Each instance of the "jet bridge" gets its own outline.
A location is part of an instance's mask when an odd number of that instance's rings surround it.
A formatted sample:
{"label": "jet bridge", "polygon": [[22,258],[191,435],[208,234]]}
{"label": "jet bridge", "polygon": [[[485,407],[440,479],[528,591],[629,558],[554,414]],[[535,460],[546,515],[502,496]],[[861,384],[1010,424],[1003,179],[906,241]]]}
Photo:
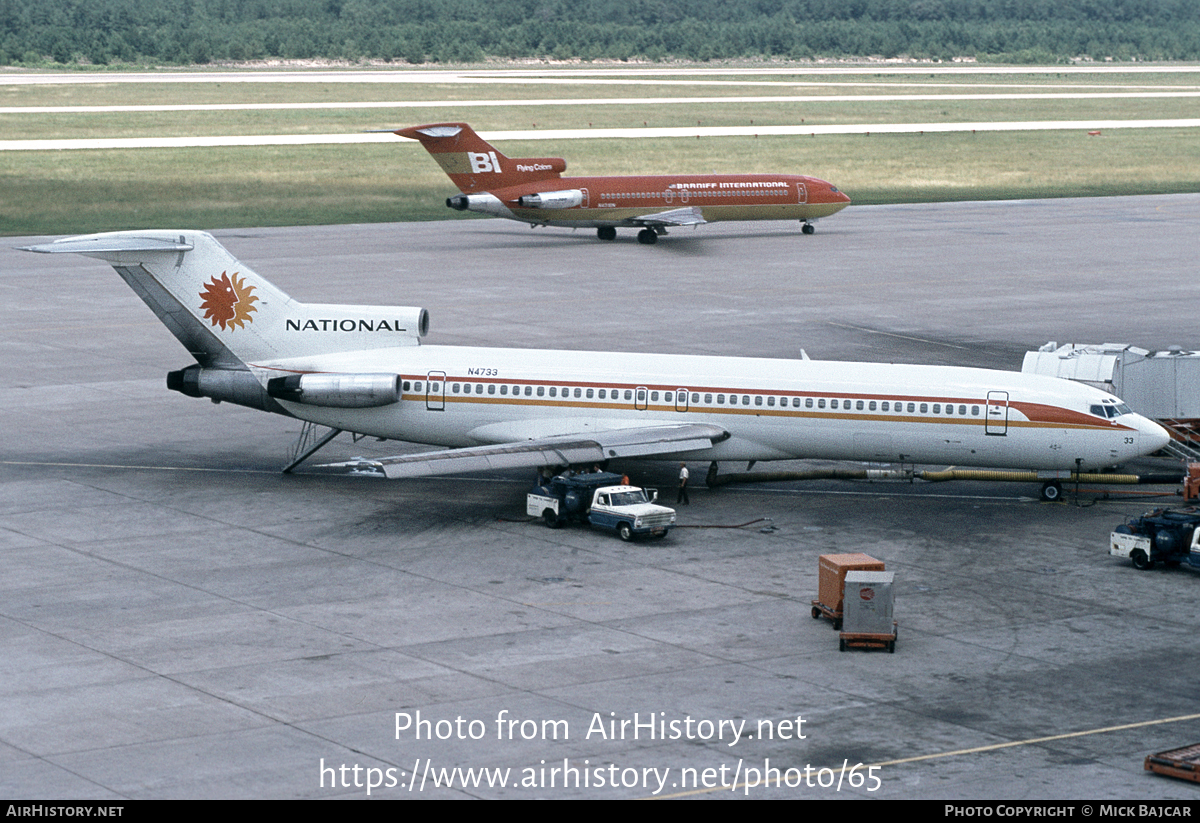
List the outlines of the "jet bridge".
{"label": "jet bridge", "polygon": [[1178,446],[1180,441],[1189,448],[1187,454],[1167,448],[1178,456],[1200,461],[1200,353],[1173,346],[1164,351],[1152,351],[1121,343],[1085,344],[1061,344],[1051,341],[1037,350],[1026,352],[1021,372],[1054,376],[1082,382],[1109,392],[1121,398],[1136,412],[1157,421],[1167,427],[1176,438],[1171,445]]}

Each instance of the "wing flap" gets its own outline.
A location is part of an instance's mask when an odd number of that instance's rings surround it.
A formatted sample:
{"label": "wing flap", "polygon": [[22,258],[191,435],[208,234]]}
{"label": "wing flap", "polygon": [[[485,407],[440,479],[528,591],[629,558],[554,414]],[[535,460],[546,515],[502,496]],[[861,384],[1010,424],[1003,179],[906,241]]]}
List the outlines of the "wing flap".
{"label": "wing flap", "polygon": [[372,467],[382,471],[388,479],[407,478],[528,467],[573,465],[599,463],[612,458],[661,456],[705,449],[728,438],[730,434],[721,427],[704,424],[686,424],[642,427],[591,433],[586,437],[575,436],[550,438],[438,451],[327,465],[341,467]]}
{"label": "wing flap", "polygon": [[627,221],[632,224],[650,227],[657,226],[693,226],[707,223],[699,207],[686,207],[658,213],[631,218]]}

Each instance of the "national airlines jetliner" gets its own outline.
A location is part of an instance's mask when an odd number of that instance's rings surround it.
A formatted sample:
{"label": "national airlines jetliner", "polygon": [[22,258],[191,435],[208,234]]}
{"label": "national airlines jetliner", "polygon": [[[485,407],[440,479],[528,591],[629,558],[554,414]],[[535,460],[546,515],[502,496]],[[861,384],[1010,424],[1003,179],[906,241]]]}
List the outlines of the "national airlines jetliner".
{"label": "national airlines jetliner", "polygon": [[709,461],[757,461],[808,458],[1061,470],[1101,468],[1160,449],[1169,439],[1164,429],[1098,389],[1052,377],[972,368],[702,356],[436,346],[420,344],[428,329],[428,313],[422,308],[299,303],[241,264],[209,234],[193,231],[132,231],[67,238],[29,251],[78,253],[108,261],[198,361],[166,377],[169,389],[281,414],[340,430],[449,448],[374,461],[391,478],[523,467],[557,467],[627,458]]}
{"label": "national airlines jetliner", "polygon": [[561,178],[567,162],[560,158],[509,159],[480,137],[465,123],[448,123],[412,127],[395,131],[398,135],[420,141],[462,193],[447,199],[447,206],[538,225],[595,228],[600,240],[614,240],[617,228],[638,228],[638,241],[651,245],[670,227],[692,226],[723,220],[799,220],[804,234],[812,234],[815,219],[832,215],[850,203],[849,198],[829,183],[812,177],[778,174],[624,176]]}

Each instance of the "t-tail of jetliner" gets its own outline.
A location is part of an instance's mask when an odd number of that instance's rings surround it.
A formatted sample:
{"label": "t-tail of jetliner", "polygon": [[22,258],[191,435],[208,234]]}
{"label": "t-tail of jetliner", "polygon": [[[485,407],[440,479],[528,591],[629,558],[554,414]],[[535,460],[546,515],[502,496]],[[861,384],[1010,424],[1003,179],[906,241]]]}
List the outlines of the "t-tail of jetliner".
{"label": "t-tail of jetliner", "polygon": [[168,375],[169,389],[287,415],[333,430],[300,460],[341,431],[440,446],[444,449],[372,461],[387,477],[407,477],[520,467],[556,467],[634,458],[736,462],[810,458],[1057,470],[1098,468],[1158,450],[1170,439],[1165,431],[1101,390],[1057,378],[970,368],[703,356],[433,346],[421,344],[429,319],[422,308],[309,304],[294,300],[231,256],[212,236],[192,230],[98,234],[28,248],[33,252],[85,254],[109,262],[198,362]]}
{"label": "t-tail of jetliner", "polygon": [[560,158],[534,158],[510,159],[480,137],[468,124],[442,124],[401,129],[395,133],[401,136],[419,140],[463,194],[479,193],[492,189],[558,179],[566,167],[566,161]]}
{"label": "t-tail of jetliner", "polygon": [[526,222],[533,226],[594,227],[600,240],[614,240],[617,228],[637,228],[639,242],[652,244],[671,227],[695,226],[721,220],[798,220],[805,234],[812,234],[815,220],[832,215],[850,203],[849,197],[827,182],[808,176],[777,174],[623,176],[562,178],[567,163],[559,158],[508,159],[463,122],[410,127],[396,131],[397,135],[420,141],[462,193],[447,199],[446,206]]}

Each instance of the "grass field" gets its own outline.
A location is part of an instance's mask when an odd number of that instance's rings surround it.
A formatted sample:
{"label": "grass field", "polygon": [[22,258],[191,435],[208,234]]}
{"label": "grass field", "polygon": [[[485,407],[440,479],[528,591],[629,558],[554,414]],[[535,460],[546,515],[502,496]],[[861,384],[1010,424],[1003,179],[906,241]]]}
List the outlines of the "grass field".
{"label": "grass field", "polygon": [[[956,93],[1200,91],[1200,74],[1062,75],[1051,69],[1039,75],[775,75],[696,78],[697,84],[628,75],[600,85],[583,76],[566,83],[446,83],[442,77],[408,83],[131,83],[4,85],[0,76],[0,135],[5,139],[196,135],[346,133],[426,122],[466,120],[481,130],[650,126],[806,124],[1183,118],[1196,116],[1197,98],[1136,97],[1053,100],[951,100]],[[396,138],[396,144],[333,146],[0,152],[0,234],[53,235],[127,228],[174,226],[208,228],[442,219],[453,216],[442,203],[453,187],[418,145]],[[1115,129],[1091,138],[1082,130],[799,137],[534,141],[499,146],[511,156],[564,156],[571,174],[764,171],[808,174],[833,181],[859,204],[967,199],[998,199],[1200,191],[1200,129]],[[345,102],[405,103],[381,108],[319,108],[188,112],[11,112],[9,107],[204,104],[329,104]],[[697,103],[687,97],[880,95],[937,94],[946,99]],[[612,105],[530,105],[528,100],[620,99]],[[650,98],[673,98],[667,103],[641,102]],[[459,100],[456,106],[421,105]]]}

